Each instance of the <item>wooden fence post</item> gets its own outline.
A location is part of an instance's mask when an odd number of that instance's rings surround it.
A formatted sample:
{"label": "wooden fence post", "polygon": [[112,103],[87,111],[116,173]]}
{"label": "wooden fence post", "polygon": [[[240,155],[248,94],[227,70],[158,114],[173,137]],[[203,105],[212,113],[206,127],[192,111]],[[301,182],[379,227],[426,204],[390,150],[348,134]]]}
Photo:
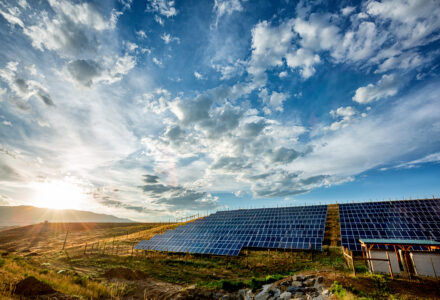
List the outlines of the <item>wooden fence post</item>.
{"label": "wooden fence post", "polygon": [[66,245],[67,239],[67,238],[69,231],[67,231],[66,234],[63,246],[62,250],[64,250]]}
{"label": "wooden fence post", "polygon": [[391,264],[390,257],[388,251],[384,251],[386,252],[386,255],[388,260],[388,264],[390,272],[391,278],[394,279],[394,277]]}

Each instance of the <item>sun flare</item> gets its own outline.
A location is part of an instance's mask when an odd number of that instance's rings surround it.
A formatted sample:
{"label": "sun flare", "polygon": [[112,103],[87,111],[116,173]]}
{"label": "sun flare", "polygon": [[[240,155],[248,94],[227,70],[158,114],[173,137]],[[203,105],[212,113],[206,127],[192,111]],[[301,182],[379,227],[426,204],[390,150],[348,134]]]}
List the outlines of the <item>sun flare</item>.
{"label": "sun flare", "polygon": [[79,187],[72,183],[58,180],[59,181],[54,181],[40,182],[33,184],[35,192],[35,195],[33,201],[33,205],[44,208],[57,209],[78,209],[82,208],[83,200],[84,202],[85,195]]}

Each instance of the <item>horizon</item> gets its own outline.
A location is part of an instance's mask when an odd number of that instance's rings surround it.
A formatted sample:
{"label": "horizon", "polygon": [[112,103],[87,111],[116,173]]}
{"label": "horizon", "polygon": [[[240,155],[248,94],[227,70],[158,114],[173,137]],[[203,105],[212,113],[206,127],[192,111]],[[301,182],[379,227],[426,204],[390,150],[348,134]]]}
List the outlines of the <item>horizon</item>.
{"label": "horizon", "polygon": [[46,0],[38,4],[24,0],[0,3],[0,181],[0,206],[28,205],[42,208],[83,210],[143,222],[185,217],[197,213],[251,207],[275,207],[397,200],[440,197],[440,18],[440,6],[437,1],[345,1],[335,4],[311,4],[304,1],[246,1],[238,0],[182,1],[149,0],[89,1]]}

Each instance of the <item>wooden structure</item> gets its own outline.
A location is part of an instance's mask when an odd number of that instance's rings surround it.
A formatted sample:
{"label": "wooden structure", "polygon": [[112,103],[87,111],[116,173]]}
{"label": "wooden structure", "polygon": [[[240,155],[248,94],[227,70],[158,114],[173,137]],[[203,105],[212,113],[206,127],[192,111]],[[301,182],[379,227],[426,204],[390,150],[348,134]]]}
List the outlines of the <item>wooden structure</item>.
{"label": "wooden structure", "polygon": [[346,262],[347,266],[353,270],[353,275],[356,275],[356,271],[354,263],[354,256],[352,251],[347,248],[345,248],[342,246],[343,255],[344,259]]}
{"label": "wooden structure", "polygon": [[[399,239],[359,239],[361,246],[363,258],[366,261],[388,261],[389,268],[391,277],[394,278],[393,271],[391,265],[391,261],[389,257],[389,253],[386,251],[387,259],[370,258],[366,255],[376,246],[386,246],[390,247],[394,250],[398,263],[404,265],[410,277],[414,272],[413,268],[409,254],[409,251],[414,247],[420,246],[425,248],[429,251],[440,250],[440,242],[428,240],[421,240]],[[400,256],[397,250],[401,250],[403,254],[403,262]]]}

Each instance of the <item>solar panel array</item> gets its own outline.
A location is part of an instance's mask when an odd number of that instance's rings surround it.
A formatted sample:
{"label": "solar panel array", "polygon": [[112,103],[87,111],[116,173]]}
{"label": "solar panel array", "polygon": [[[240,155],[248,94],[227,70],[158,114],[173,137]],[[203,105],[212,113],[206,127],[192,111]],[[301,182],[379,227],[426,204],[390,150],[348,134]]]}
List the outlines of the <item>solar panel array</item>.
{"label": "solar panel array", "polygon": [[185,225],[180,226],[173,230],[168,230],[164,234],[155,236],[149,240],[142,241],[136,245],[135,249],[191,253],[237,256],[243,247],[252,248],[303,249],[310,249],[310,245],[317,250],[321,250],[324,235],[327,212],[327,205],[318,206],[291,207],[258,209],[246,209],[230,211],[221,211],[204,218],[196,220]]}
{"label": "solar panel array", "polygon": [[341,237],[341,245],[353,251],[361,251],[361,247],[359,241],[360,238],[383,239],[403,239],[426,240],[433,240],[440,241],[440,199],[428,199],[424,200],[411,200],[345,204],[340,204],[339,206]]}

